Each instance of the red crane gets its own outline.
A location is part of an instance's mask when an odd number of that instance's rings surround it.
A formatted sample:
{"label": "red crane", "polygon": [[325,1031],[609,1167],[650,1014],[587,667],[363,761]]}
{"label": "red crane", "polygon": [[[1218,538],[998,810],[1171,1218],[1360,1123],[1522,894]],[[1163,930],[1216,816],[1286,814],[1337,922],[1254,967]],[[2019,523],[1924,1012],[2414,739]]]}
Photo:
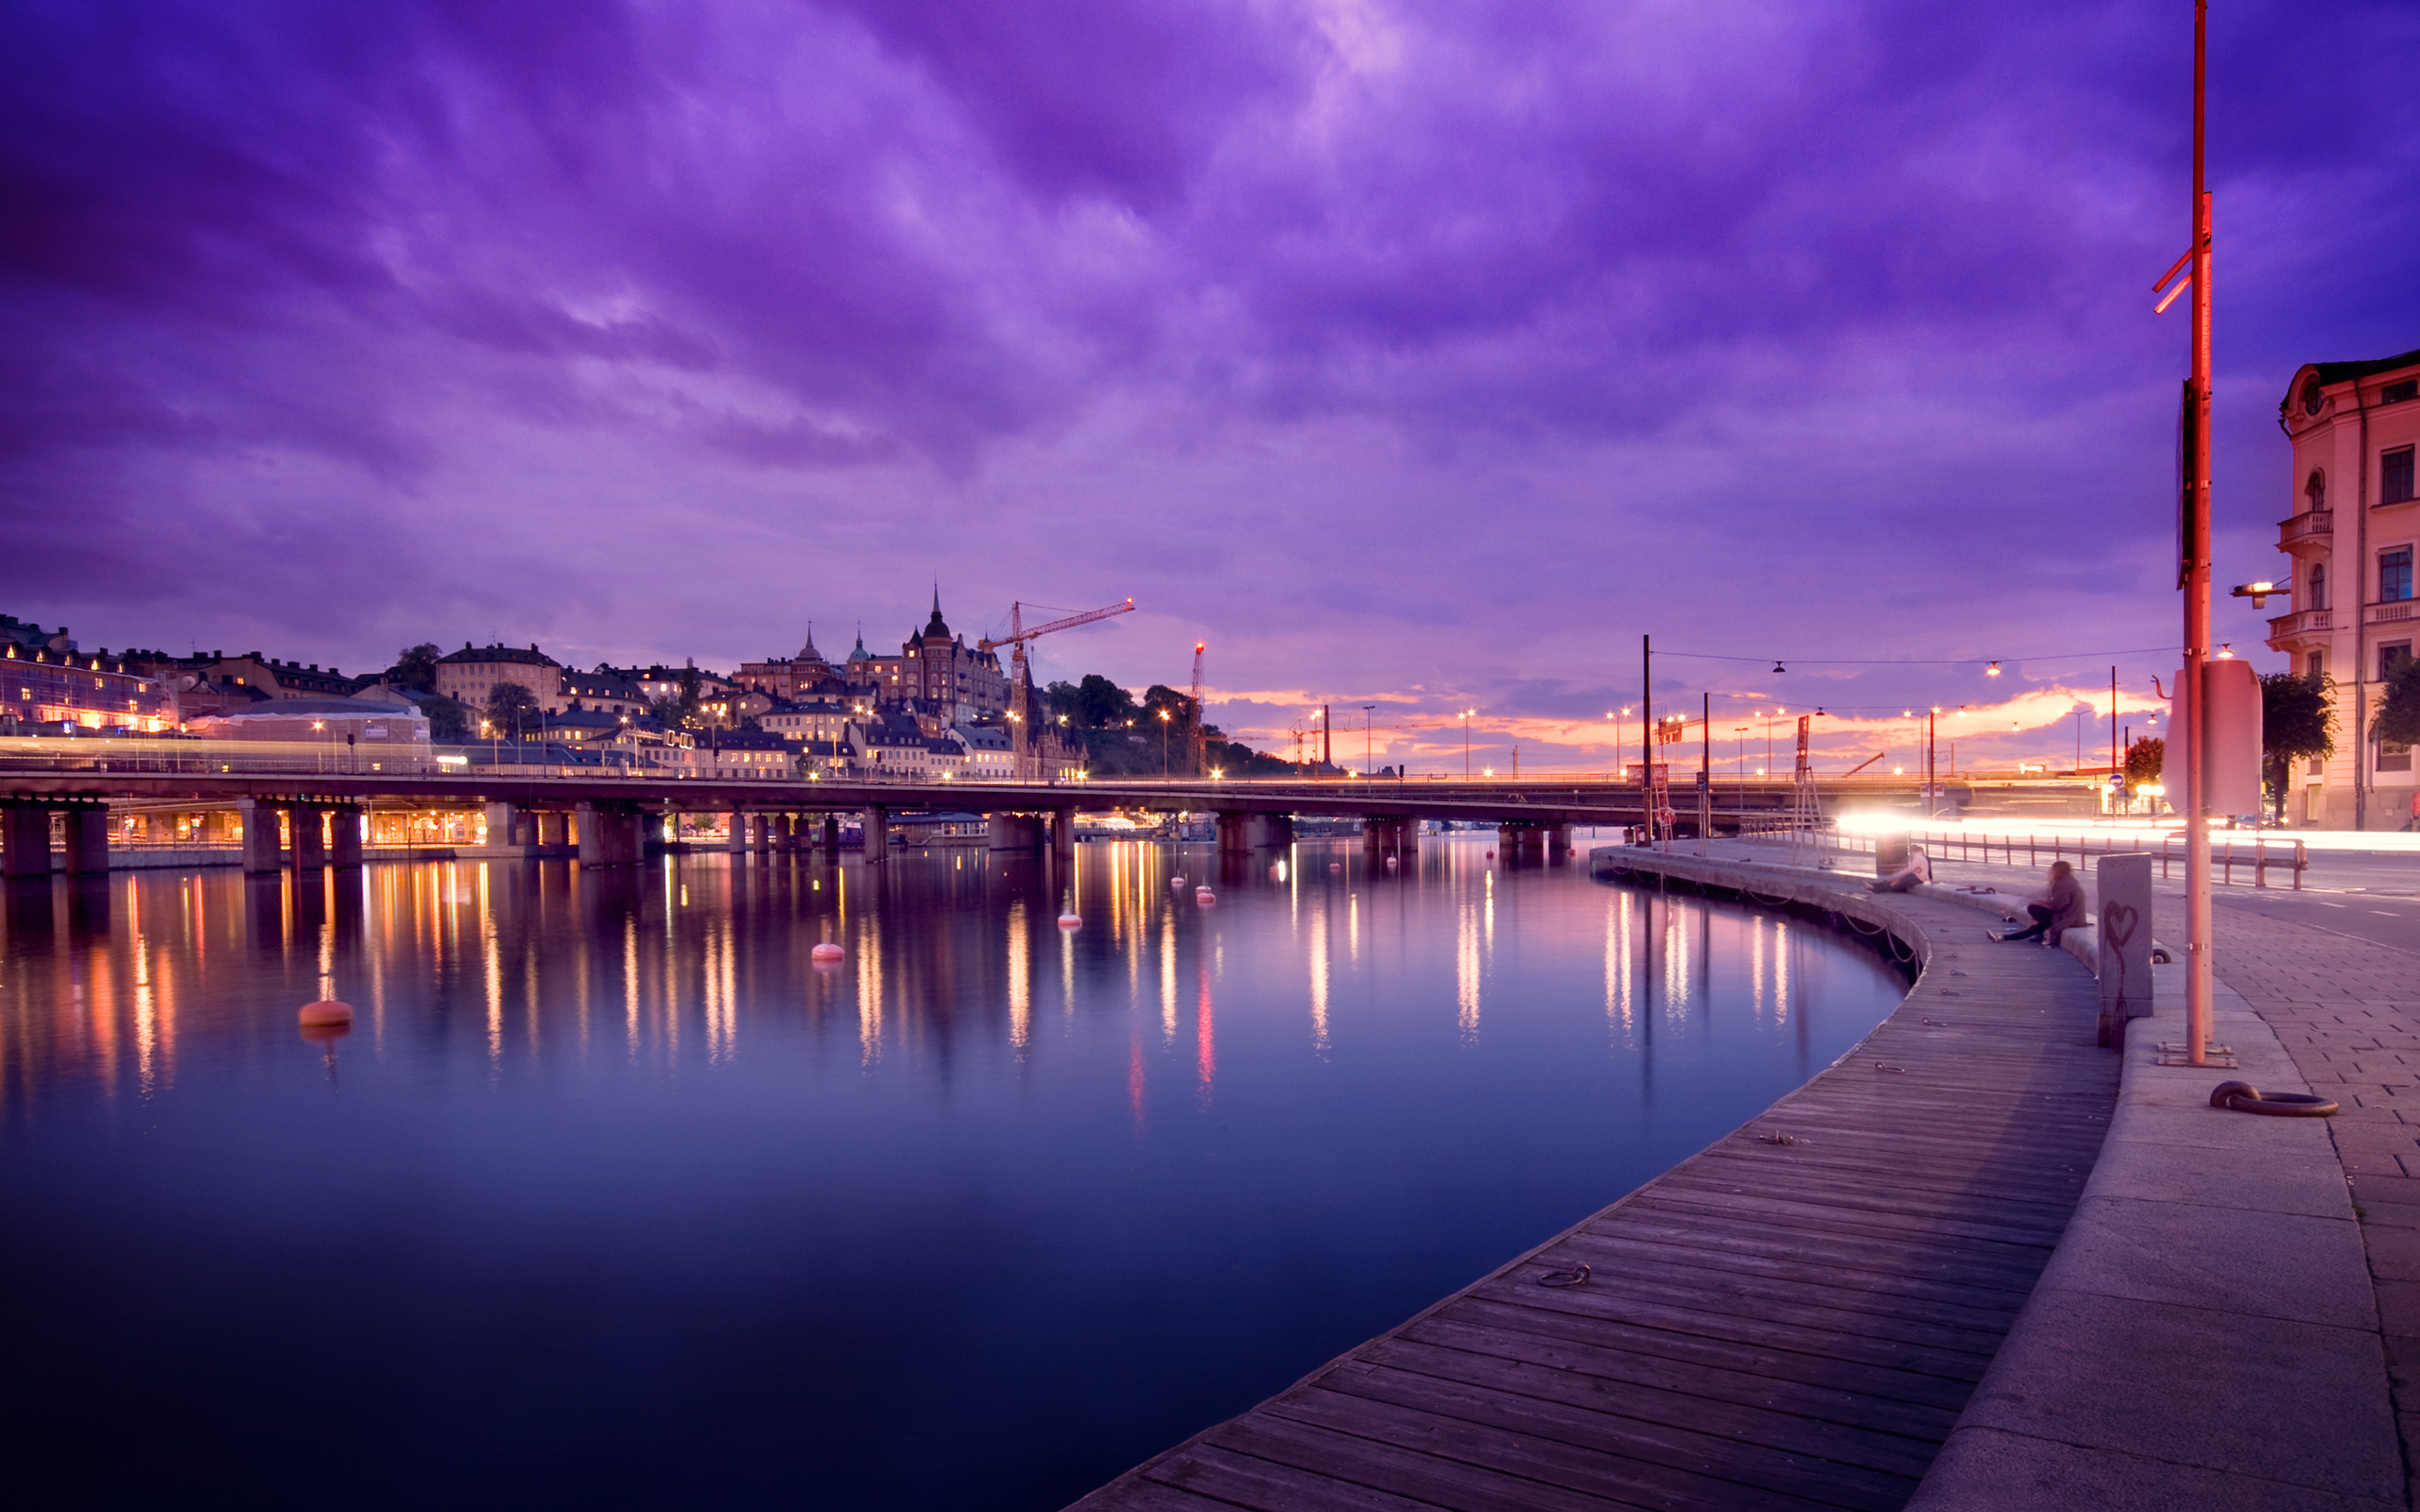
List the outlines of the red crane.
{"label": "red crane", "polygon": [[1028,780],[1037,774],[1031,771],[1028,753],[1032,744],[1028,731],[1031,715],[1028,698],[1028,682],[1026,643],[1045,635],[1134,610],[1135,605],[1131,595],[1122,602],[1098,610],[1073,614],[1028,628],[1022,624],[1022,602],[1012,603],[1011,633],[1003,637],[978,640],[978,649],[988,652],[1003,645],[1012,646],[1010,696],[1010,709],[1014,773],[1019,780]]}
{"label": "red crane", "polygon": [[1207,775],[1203,667],[1204,642],[1196,642],[1191,686],[1192,753],[1194,771],[1197,777]]}

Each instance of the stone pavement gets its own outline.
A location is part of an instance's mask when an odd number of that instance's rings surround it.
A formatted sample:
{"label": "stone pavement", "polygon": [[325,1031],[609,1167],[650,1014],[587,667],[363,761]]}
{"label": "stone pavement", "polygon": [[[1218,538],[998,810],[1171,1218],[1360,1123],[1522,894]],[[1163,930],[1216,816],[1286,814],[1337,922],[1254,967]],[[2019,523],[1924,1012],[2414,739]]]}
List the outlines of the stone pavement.
{"label": "stone pavement", "polygon": [[[2306,1083],[2341,1102],[2343,1111],[2325,1125],[2352,1197],[2386,1349],[2391,1395],[2403,1447],[2406,1504],[2420,1504],[2420,953],[2308,922],[2309,909],[2291,919],[2277,917],[2252,889],[2240,885],[2220,890],[2214,915],[2216,977],[2266,1022]],[[2043,872],[2031,868],[1948,862],[1936,864],[1936,879],[1947,884],[1991,885],[2020,900],[2041,884]],[[2173,948],[2182,943],[2182,887],[2174,879],[2154,885],[2156,936]],[[1843,855],[1841,869],[1871,868],[1866,856]],[[2078,868],[2089,895],[2093,870],[2088,861]],[[1741,848],[1773,859],[1778,846]]]}

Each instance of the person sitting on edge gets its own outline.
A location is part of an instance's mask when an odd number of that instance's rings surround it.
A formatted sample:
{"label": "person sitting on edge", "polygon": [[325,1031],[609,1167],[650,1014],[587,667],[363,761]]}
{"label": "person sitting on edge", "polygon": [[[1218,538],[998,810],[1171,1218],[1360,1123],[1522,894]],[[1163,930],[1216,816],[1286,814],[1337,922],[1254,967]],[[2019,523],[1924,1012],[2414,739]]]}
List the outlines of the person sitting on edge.
{"label": "person sitting on edge", "polygon": [[1991,936],[1994,940],[2010,941],[2040,938],[2045,945],[2057,945],[2066,930],[2083,925],[2085,917],[2083,889],[2074,877],[2072,866],[2061,859],[2049,865],[2048,885],[2025,905],[2034,921],[2031,928],[2023,931],[1993,931]]}
{"label": "person sitting on edge", "polygon": [[1908,850],[1906,862],[1898,871],[1868,882],[1869,890],[1876,892],[1907,892],[1932,880],[1928,858],[1921,847],[1911,845]]}

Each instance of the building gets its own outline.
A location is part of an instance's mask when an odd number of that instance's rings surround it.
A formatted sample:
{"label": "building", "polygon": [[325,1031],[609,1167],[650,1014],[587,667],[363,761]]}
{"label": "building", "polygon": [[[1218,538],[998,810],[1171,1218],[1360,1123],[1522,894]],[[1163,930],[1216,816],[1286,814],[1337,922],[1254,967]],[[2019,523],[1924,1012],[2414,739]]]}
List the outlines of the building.
{"label": "building", "polygon": [[2335,681],[2337,755],[2307,763],[2288,801],[2289,821],[2331,829],[2401,830],[2415,816],[2412,751],[2373,738],[2375,708],[2382,673],[2411,655],[2420,622],[2420,601],[2414,598],[2414,550],[2420,546],[2420,498],[2415,498],[2414,450],[2420,446],[2420,350],[2377,360],[2306,365],[2294,374],[2278,413],[2292,448],[2290,512],[2279,526],[2279,549],[2290,558],[2292,611],[2272,619],[2269,645],[2290,657],[2295,672],[2328,674]]}
{"label": "building", "polygon": [[494,644],[481,648],[466,643],[461,650],[438,659],[435,673],[435,692],[476,710],[485,706],[497,686],[507,682],[517,683],[528,691],[542,710],[551,714],[568,707],[563,692],[564,668],[533,644],[526,649]]}
{"label": "building", "polygon": [[585,711],[633,718],[645,716],[648,712],[648,700],[636,684],[609,667],[601,665],[592,673],[566,669],[562,678],[562,693],[567,713]]}
{"label": "building", "polygon": [[[177,693],[169,681],[142,675],[128,662],[77,653],[62,627],[57,636],[29,644],[10,635],[0,638],[0,733],[161,733],[177,730],[182,721]],[[67,648],[53,649],[54,640]]]}
{"label": "building", "polygon": [[755,715],[760,729],[795,742],[838,742],[845,739],[846,727],[855,716],[850,707],[836,701],[818,700],[803,702],[774,704]]}
{"label": "building", "polygon": [[922,629],[911,629],[896,656],[876,656],[866,651],[861,633],[845,662],[835,667],[815,647],[811,634],[797,656],[743,664],[732,680],[736,686],[755,691],[782,703],[830,702],[856,709],[910,712],[924,726],[928,736],[941,736],[955,725],[999,717],[1007,709],[1009,682],[996,653],[968,645],[944,622],[936,593],[930,617]]}
{"label": "building", "polygon": [[426,771],[435,764],[427,719],[403,697],[372,696],[363,697],[264,699],[239,711],[193,719],[186,730],[202,738],[278,743],[286,748],[285,753],[332,771]]}

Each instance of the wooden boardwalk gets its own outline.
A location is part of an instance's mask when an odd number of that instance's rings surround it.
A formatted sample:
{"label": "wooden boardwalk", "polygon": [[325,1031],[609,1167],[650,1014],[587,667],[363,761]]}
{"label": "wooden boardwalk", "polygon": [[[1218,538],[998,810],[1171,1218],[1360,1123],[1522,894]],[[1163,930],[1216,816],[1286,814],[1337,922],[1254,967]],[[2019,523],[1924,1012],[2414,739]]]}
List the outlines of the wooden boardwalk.
{"label": "wooden boardwalk", "polygon": [[[1076,1503],[1083,1512],[1352,1509],[1897,1508],[1912,1494],[2050,1256],[2097,1157],[2118,1089],[2119,1057],[2092,1044],[2096,997],[2090,975],[2064,952],[1986,941],[1987,916],[1958,904],[1924,899],[1853,900],[1804,884],[1756,888],[1890,924],[1927,964],[1906,1003],[1852,1054],[1754,1121],[1566,1233],[1323,1368],[1286,1392],[1159,1456]],[[1717,880],[1737,868],[1657,857],[1673,876]],[[1540,1278],[1585,1263],[1587,1284],[1556,1290]]]}

